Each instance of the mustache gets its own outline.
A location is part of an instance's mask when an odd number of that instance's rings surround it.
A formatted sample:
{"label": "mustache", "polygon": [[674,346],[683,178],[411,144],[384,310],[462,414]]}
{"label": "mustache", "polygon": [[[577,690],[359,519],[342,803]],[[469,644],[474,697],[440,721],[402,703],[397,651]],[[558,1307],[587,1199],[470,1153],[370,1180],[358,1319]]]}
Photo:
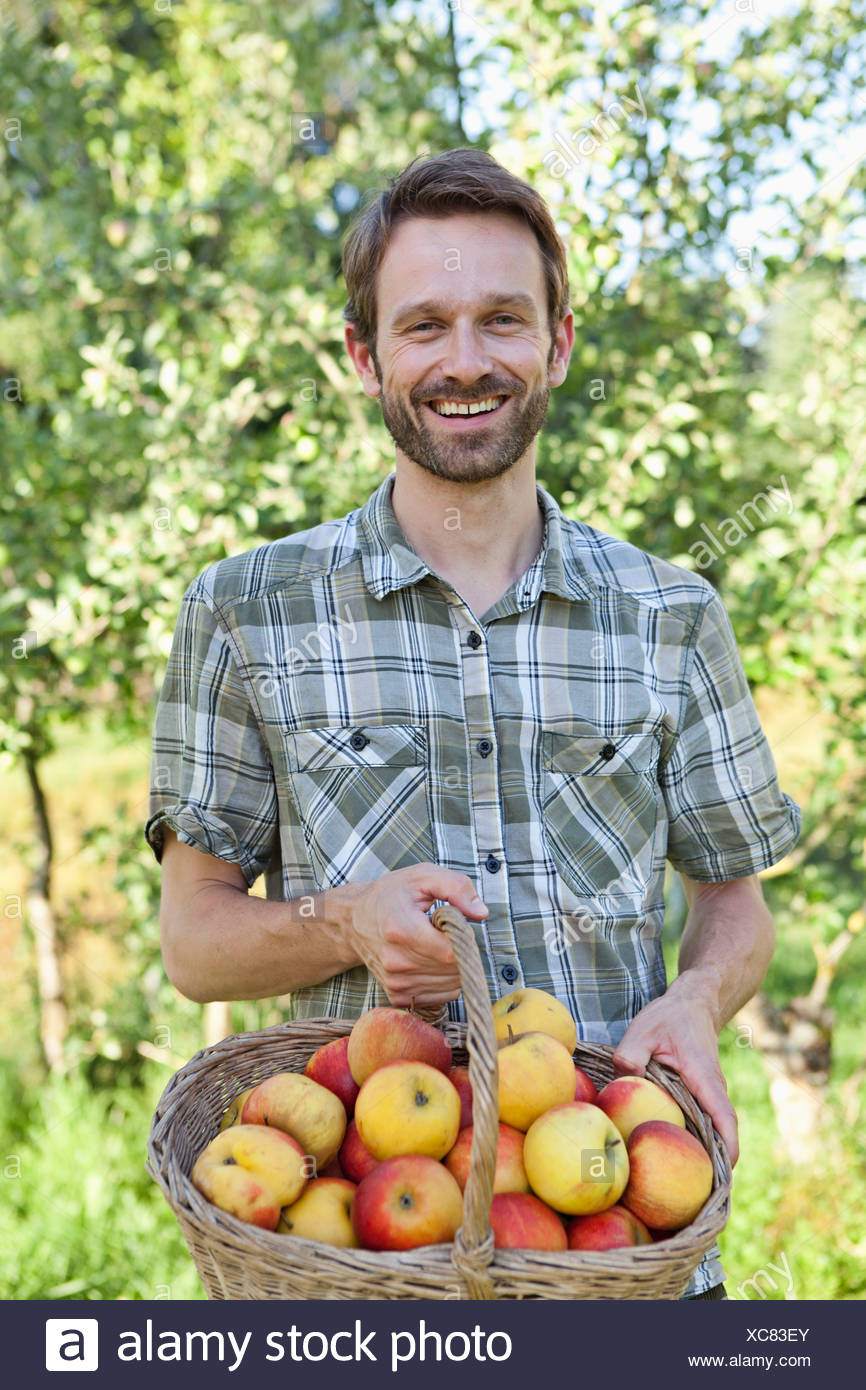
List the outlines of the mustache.
{"label": "mustache", "polygon": [[460,392],[456,392],[445,383],[438,389],[426,388],[422,391],[410,393],[410,400],[414,403],[427,403],[436,399],[440,399],[468,404],[476,403],[494,396],[517,396],[525,394],[525,388],[522,383],[507,383],[500,381],[493,381],[470,395]]}

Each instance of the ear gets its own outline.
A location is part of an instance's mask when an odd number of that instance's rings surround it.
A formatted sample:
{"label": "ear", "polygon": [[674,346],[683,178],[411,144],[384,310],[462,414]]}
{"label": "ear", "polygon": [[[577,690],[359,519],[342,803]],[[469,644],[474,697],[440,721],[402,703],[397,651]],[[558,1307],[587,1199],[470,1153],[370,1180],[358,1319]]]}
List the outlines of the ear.
{"label": "ear", "polygon": [[379,396],[381,388],[374,368],[372,354],[368,345],[355,338],[355,325],[349,322],[345,329],[345,339],[346,347],[364,391],[370,397]]}
{"label": "ear", "polygon": [[554,352],[548,371],[548,379],[551,387],[556,387],[562,384],[566,377],[574,340],[574,315],[570,309],[563,318],[559,326],[554,343]]}

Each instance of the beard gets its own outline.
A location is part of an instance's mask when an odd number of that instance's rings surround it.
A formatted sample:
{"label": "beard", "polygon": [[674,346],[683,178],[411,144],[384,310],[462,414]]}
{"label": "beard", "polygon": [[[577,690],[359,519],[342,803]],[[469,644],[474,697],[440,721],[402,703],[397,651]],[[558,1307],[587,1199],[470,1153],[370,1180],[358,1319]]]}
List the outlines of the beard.
{"label": "beard", "polygon": [[[457,399],[469,403],[463,392],[455,392],[445,385],[439,390],[426,387],[420,392],[410,393],[409,405],[381,390],[379,398],[384,422],[397,447],[417,465],[435,476],[455,482],[476,483],[494,479],[509,470],[525,453],[543,425],[549,405],[550,389],[547,385],[528,393],[522,382],[508,382],[494,379],[477,389],[471,401],[479,401],[502,395],[511,397],[513,403],[502,407],[512,412],[507,422],[494,416],[488,428],[476,429],[464,436],[437,434],[435,425],[426,422],[428,407],[424,402],[434,399]],[[381,387],[382,379],[377,364],[376,373]]]}

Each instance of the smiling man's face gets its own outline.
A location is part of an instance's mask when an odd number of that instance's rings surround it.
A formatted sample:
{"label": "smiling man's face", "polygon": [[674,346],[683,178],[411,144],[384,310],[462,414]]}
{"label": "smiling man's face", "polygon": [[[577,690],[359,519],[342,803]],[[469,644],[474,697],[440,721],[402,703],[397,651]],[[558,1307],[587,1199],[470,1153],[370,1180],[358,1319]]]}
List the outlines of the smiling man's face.
{"label": "smiling man's face", "polygon": [[454,482],[482,482],[505,473],[532,448],[546,415],[551,387],[564,380],[573,337],[572,317],[569,313],[551,343],[543,265],[535,235],[519,218],[506,214],[460,213],[445,218],[408,218],[396,226],[378,274],[376,352],[346,341],[367,394],[380,397],[384,421],[400,453],[430,473]]}

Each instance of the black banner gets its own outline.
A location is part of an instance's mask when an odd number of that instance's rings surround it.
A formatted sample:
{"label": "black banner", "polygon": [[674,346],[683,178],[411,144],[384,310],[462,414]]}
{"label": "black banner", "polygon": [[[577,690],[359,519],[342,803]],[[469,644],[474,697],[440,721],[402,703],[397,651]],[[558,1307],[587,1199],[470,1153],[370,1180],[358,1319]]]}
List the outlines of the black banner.
{"label": "black banner", "polygon": [[627,1385],[629,1377],[648,1377],[652,1386],[696,1386],[743,1369],[800,1385],[848,1374],[858,1364],[854,1303],[731,1301],[723,1302],[420,1302],[35,1302],[1,1304],[5,1378],[8,1385],[56,1385],[55,1375],[70,1370],[94,1377],[85,1383],[114,1387],[164,1385],[189,1387],[287,1385],[307,1387],[404,1385],[410,1387],[538,1386],[538,1376],[555,1385]]}

